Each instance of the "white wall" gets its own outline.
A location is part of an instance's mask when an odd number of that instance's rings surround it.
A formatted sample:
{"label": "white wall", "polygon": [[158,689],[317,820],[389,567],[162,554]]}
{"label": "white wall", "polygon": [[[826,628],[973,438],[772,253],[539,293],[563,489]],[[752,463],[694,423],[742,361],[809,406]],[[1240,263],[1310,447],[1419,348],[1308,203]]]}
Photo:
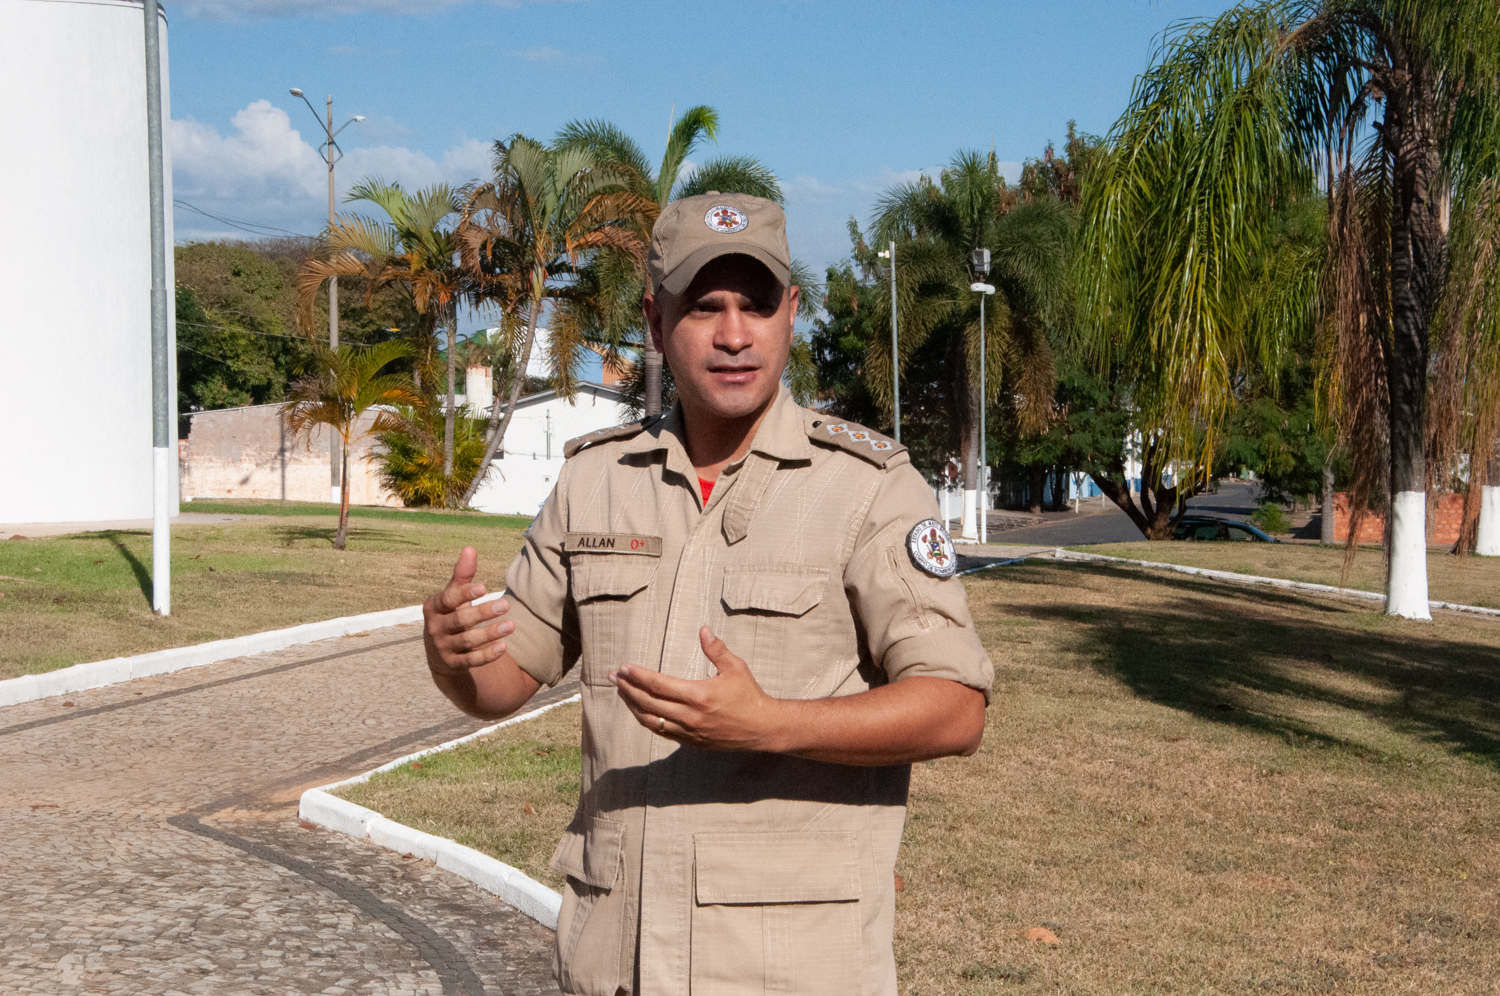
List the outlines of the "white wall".
{"label": "white wall", "polygon": [[[518,407],[504,440],[504,457],[493,461],[490,474],[475,496],[473,506],[483,511],[496,513],[534,515],[551,491],[563,463],[563,445],[570,439],[630,421],[630,411],[612,397],[613,392],[585,384],[579,389],[572,404],[556,398]],[[549,426],[551,459],[547,459]]]}
{"label": "white wall", "polygon": [[[6,376],[0,411],[11,461],[21,474],[0,488],[0,522],[88,521],[150,517],[152,510],[152,438],[150,344],[150,243],[143,16],[141,4],[112,0],[0,0],[0,129],[6,150],[0,157],[0,189],[5,191],[5,231],[0,243],[0,356]],[[162,19],[163,118],[169,119],[166,17]],[[172,300],[172,217],[167,210],[167,286]],[[170,155],[167,157],[166,205],[172,204]],[[175,435],[175,361],[171,391]]]}

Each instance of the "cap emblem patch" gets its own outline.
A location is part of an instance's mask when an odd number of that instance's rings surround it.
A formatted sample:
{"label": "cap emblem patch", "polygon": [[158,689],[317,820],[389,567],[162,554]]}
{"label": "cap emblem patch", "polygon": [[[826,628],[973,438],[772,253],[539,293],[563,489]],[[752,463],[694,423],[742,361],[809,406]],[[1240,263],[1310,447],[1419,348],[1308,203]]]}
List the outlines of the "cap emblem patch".
{"label": "cap emblem patch", "polygon": [[927,519],[918,523],[909,533],[907,542],[909,555],[917,568],[932,576],[945,579],[954,575],[957,568],[957,555],[950,538],[944,526],[935,519]]}
{"label": "cap emblem patch", "polygon": [[748,227],[748,218],[744,213],[733,207],[726,205],[719,205],[710,209],[705,216],[705,222],[708,228],[721,234],[733,234],[742,231]]}

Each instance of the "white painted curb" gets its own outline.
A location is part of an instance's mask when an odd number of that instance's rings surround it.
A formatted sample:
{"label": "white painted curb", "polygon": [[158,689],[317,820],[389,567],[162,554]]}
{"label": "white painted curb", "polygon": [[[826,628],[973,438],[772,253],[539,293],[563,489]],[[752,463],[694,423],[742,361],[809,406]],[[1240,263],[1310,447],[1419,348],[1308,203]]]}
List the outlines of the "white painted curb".
{"label": "white painted curb", "polygon": [[512,866],[464,845],[396,823],[373,811],[330,794],[342,786],[367,782],[373,775],[400,767],[418,758],[445,751],[505,727],[537,717],[557,707],[579,702],[582,696],[574,695],[459,738],[397,759],[349,779],[305,791],[300,798],[299,818],[355,838],[365,838],[387,849],[427,859],[486,890],[548,928],[555,930],[562,902],[560,895]]}
{"label": "white painted curb", "polygon": [[[354,633],[421,621],[422,605],[416,605],[304,624],[288,628],[132,656],[76,665],[49,672],[0,681],[0,707],[106,686],[138,678],[206,665],[229,659],[259,654]],[[501,593],[492,593],[476,601],[482,602],[500,597]]]}
{"label": "white painted curb", "polygon": [[[1059,548],[1052,554],[1055,559],[1079,561],[1114,562],[1181,573],[1234,583],[1272,586],[1278,588],[1300,590],[1385,603],[1385,594],[1312,583],[1244,574],[1172,564],[1153,562],[1066,550]],[[1429,600],[1428,604],[1431,608],[1500,619],[1500,609]]]}

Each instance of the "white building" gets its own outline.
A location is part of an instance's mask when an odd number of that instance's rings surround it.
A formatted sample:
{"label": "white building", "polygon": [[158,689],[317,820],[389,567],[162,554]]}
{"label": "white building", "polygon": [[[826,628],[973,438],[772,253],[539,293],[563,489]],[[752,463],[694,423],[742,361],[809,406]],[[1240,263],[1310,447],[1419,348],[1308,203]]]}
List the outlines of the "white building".
{"label": "white building", "polygon": [[563,463],[563,446],[569,439],[631,421],[632,417],[616,388],[594,383],[582,383],[571,402],[558,396],[554,391],[542,392],[520,399],[503,443],[504,454],[493,460],[489,476],[474,497],[473,506],[481,511],[510,514],[534,515],[551,492]]}
{"label": "white building", "polygon": [[[0,398],[0,425],[6,427],[9,464],[19,472],[0,489],[0,523],[122,520],[151,517],[153,505],[152,406],[150,323],[150,232],[143,12],[140,1],[0,0],[0,127],[7,151],[0,159],[0,188],[5,191],[5,236],[0,241],[0,287],[7,305],[0,315],[0,353],[9,377]],[[169,119],[166,16],[161,15],[162,116]],[[165,203],[171,204],[171,156],[167,158]],[[167,212],[166,244],[173,245],[171,211]],[[174,286],[169,249],[165,285]],[[176,397],[175,363],[168,397]]]}

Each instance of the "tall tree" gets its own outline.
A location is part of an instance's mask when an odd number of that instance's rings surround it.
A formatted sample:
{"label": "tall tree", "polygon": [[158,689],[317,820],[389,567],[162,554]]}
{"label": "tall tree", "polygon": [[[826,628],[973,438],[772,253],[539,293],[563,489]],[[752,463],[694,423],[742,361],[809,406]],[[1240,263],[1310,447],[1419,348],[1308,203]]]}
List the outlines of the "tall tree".
{"label": "tall tree", "polygon": [[[1094,266],[1087,293],[1099,348],[1132,364],[1138,376],[1135,401],[1161,425],[1178,457],[1212,451],[1222,429],[1236,358],[1276,352],[1275,323],[1255,322],[1254,267],[1278,207],[1320,182],[1330,202],[1328,250],[1312,278],[1291,282],[1305,292],[1282,315],[1321,323],[1328,331],[1330,394],[1352,454],[1356,511],[1366,495],[1384,493],[1390,509],[1387,613],[1428,619],[1425,532],[1429,384],[1435,325],[1452,274],[1467,269],[1449,250],[1469,252],[1494,243],[1496,227],[1485,220],[1500,152],[1500,6],[1489,0],[1268,0],[1180,30],[1138,82],[1129,108],[1114,128],[1110,158],[1089,200],[1086,258]],[[1495,318],[1475,315],[1470,302],[1455,301],[1454,329],[1488,328]],[[1449,245],[1450,220],[1477,233],[1469,243]]]}
{"label": "tall tree", "polygon": [[[1016,416],[1029,427],[1044,426],[1051,406],[1055,380],[1052,335],[1067,307],[1071,212],[1056,197],[1040,197],[1022,204],[1001,176],[995,154],[970,151],[957,153],[935,182],[925,177],[889,190],[880,201],[872,232],[879,247],[895,241],[899,330],[899,364],[904,374],[914,358],[933,351],[942,355],[940,396],[946,420],[957,430],[966,490],[965,522],[970,521],[979,486],[979,396],[983,389],[987,403],[997,399],[1008,366],[1014,387]],[[890,337],[877,335],[869,343],[863,370],[871,395],[887,413],[893,407]],[[969,286],[981,278],[973,264],[974,249],[991,249],[993,268],[988,278],[998,289],[986,309],[985,384],[980,385],[980,321],[978,296]],[[890,328],[889,296],[873,294],[871,322]],[[873,277],[876,270],[874,251],[860,241],[855,247]]]}
{"label": "tall tree", "polygon": [[[462,505],[469,505],[483,480],[512,420],[535,342],[538,322],[545,300],[560,291],[555,278],[573,273],[586,255],[607,247],[644,258],[647,249],[634,228],[627,224],[650,203],[623,188],[621,170],[581,145],[549,147],[519,134],[495,143],[494,181],[472,188],[464,207],[461,247],[465,269],[475,280],[485,280],[500,293],[523,294],[529,311],[524,333],[511,346],[516,372],[503,408],[497,398],[492,410],[486,448],[478,469],[463,494]],[[568,347],[554,340],[554,352]]]}
{"label": "tall tree", "polygon": [[[341,444],[342,480],[338,526],[333,546],[338,550],[346,549],[350,486],[348,471],[349,450],[354,442],[368,435],[378,435],[402,430],[407,425],[394,406],[413,405],[420,400],[413,390],[409,374],[383,371],[390,365],[411,355],[412,349],[408,342],[393,340],[365,348],[342,344],[336,352],[321,344],[314,346],[314,370],[291,386],[282,410],[287,429],[310,446],[312,433],[321,425],[338,434]],[[364,417],[373,411],[373,417],[367,422]]]}
{"label": "tall tree", "polygon": [[370,292],[396,282],[408,288],[413,304],[424,320],[417,337],[424,354],[419,359],[419,371],[433,366],[433,329],[441,325],[446,341],[446,398],[444,410],[443,460],[444,474],[452,477],[455,406],[458,305],[469,291],[469,276],[460,263],[456,220],[462,206],[454,189],[442,183],[411,194],[397,184],[375,178],[364,180],[351,189],[345,201],[371,203],[382,209],[388,220],[382,221],[355,215],[338,217],[328,232],[329,259],[309,259],[298,276],[298,288],[305,307],[309,307],[319,287],[330,275],[363,277]]}

